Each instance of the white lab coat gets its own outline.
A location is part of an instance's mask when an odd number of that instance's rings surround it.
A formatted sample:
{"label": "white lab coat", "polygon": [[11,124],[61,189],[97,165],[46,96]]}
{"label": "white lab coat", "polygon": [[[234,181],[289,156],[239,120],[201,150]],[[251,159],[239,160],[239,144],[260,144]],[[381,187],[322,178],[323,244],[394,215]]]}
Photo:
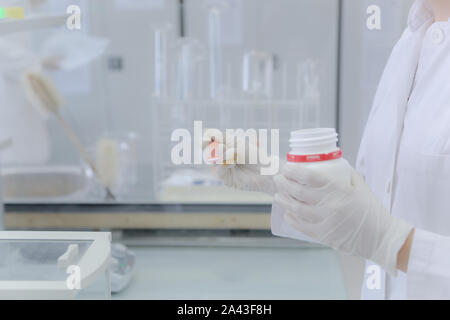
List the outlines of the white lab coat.
{"label": "white lab coat", "polygon": [[[390,277],[379,267],[367,262],[361,297],[367,299],[450,299],[450,21],[434,23],[433,14],[426,0],[416,0],[409,15],[408,26],[392,53],[382,77],[363,137],[357,162],[357,169],[365,178],[370,187],[392,214],[407,221],[416,228],[410,256],[408,274],[399,272],[397,277]],[[283,222],[282,214],[283,210],[274,206],[272,210],[272,232],[276,235],[302,239],[302,235]]]}
{"label": "white lab coat", "polygon": [[381,272],[381,279],[379,287],[373,285],[374,267],[366,269],[362,297],[370,299],[424,299],[431,298],[446,299],[450,298],[450,22],[434,22],[432,11],[426,0],[417,0],[409,14],[408,27],[394,49],[382,77],[363,137],[356,168],[365,178],[367,183],[393,215],[406,220],[416,228],[409,263],[408,274],[401,273],[395,278]]}

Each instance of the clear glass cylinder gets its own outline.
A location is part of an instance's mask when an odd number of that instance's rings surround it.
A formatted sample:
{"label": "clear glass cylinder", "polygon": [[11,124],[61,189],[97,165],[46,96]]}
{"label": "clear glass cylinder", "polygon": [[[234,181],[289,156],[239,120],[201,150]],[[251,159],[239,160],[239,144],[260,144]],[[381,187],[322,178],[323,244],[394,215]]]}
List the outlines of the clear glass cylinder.
{"label": "clear glass cylinder", "polygon": [[317,61],[309,59],[302,62],[297,65],[297,97],[300,101],[302,105],[302,115],[303,127],[308,128],[320,127],[320,105],[321,101],[320,86],[320,80],[319,65]]}
{"label": "clear glass cylinder", "polygon": [[176,99],[181,100],[187,100],[197,98],[199,94],[202,80],[202,62],[204,58],[204,49],[198,40],[190,38],[183,38],[177,41],[176,46],[177,55],[176,58],[176,71],[175,80],[176,78],[175,93]]}
{"label": "clear glass cylinder", "polygon": [[208,11],[208,36],[209,58],[210,95],[212,99],[221,98],[221,93],[223,89],[223,71],[222,48],[222,14],[224,10],[228,8],[228,4],[223,1],[215,1],[211,3],[207,0],[206,8]]}
{"label": "clear glass cylinder", "polygon": [[160,27],[156,27],[154,33],[154,97],[162,99],[168,98],[169,76],[169,43],[172,38],[172,34],[173,28],[169,23]]}
{"label": "clear glass cylinder", "polygon": [[246,96],[256,98],[264,98],[271,99],[273,95],[273,82],[274,60],[273,55],[267,52],[257,51],[253,51],[246,54],[243,61],[243,91]]}

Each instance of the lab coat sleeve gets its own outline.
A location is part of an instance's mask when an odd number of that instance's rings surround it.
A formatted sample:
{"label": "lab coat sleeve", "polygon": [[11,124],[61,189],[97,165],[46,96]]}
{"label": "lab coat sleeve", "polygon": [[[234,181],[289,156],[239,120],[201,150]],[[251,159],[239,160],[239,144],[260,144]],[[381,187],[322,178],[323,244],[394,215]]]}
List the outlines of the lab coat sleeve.
{"label": "lab coat sleeve", "polygon": [[450,238],[426,231],[418,229],[416,229],[410,255],[407,276],[407,295],[408,299],[450,299]]}

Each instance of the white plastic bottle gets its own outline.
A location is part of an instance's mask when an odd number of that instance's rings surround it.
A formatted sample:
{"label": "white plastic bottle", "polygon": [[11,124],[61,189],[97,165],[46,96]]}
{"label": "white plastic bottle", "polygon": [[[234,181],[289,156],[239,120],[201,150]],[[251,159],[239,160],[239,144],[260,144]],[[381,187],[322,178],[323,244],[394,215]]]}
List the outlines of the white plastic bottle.
{"label": "white plastic bottle", "polygon": [[[286,166],[298,166],[300,169],[305,167],[322,172],[335,178],[350,183],[351,175],[349,163],[342,157],[342,150],[336,146],[338,141],[336,130],[332,128],[317,128],[315,129],[308,129],[291,132],[290,145],[291,151],[288,153]],[[285,222],[283,216],[285,212],[280,206],[272,205],[271,225],[272,233],[277,236],[286,237],[299,240],[314,241],[293,228]]]}
{"label": "white plastic bottle", "polygon": [[290,145],[291,150],[288,154],[287,159],[287,165],[292,165],[311,168],[309,169],[319,170],[336,178],[350,182],[350,167],[347,161],[342,158],[342,150],[337,147],[338,137],[335,129],[331,128],[318,128],[314,129],[308,129],[291,132]]}

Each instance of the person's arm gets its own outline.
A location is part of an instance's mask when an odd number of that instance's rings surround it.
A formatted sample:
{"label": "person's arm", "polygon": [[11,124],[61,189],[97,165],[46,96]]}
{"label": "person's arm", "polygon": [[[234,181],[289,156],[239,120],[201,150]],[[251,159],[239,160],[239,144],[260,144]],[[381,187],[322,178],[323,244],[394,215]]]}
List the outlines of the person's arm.
{"label": "person's arm", "polygon": [[408,269],[408,264],[412,245],[414,237],[414,233],[415,229],[413,229],[410,233],[408,237],[403,245],[399,251],[397,255],[397,269],[398,269],[406,273]]}
{"label": "person's arm", "polygon": [[360,175],[352,169],[352,182],[350,186],[346,183],[335,179],[330,175],[307,168],[301,168],[287,164],[283,168],[280,175],[274,178],[277,189],[274,202],[283,208],[285,213],[284,218],[289,225],[301,233],[323,244],[345,253],[362,257],[377,264],[391,275],[396,277],[398,270],[406,272],[407,289],[406,298],[411,299],[450,299],[450,236],[446,236],[414,227],[404,220],[390,214],[373,193]]}
{"label": "person's arm", "polygon": [[[407,299],[450,299],[450,237],[416,228],[411,243],[409,251],[409,259],[407,259],[407,271],[406,275],[407,285]],[[407,248],[408,244],[405,243],[404,253],[408,252]]]}
{"label": "person's arm", "polygon": [[[413,228],[408,222],[391,215],[381,202],[371,190],[362,177],[352,168],[351,173],[351,183],[337,179],[332,175],[309,168],[300,167],[288,163],[283,168],[280,175],[274,178],[278,193],[274,196],[274,204],[284,209],[284,218],[291,227],[303,234],[323,244],[348,254],[362,257],[377,264],[394,277],[398,274],[398,253],[407,242]],[[401,262],[409,260],[404,258],[402,253]]]}
{"label": "person's arm", "polygon": [[433,11],[435,21],[439,21],[446,22],[450,17],[450,2],[447,0],[429,0],[429,4],[430,4]]}

